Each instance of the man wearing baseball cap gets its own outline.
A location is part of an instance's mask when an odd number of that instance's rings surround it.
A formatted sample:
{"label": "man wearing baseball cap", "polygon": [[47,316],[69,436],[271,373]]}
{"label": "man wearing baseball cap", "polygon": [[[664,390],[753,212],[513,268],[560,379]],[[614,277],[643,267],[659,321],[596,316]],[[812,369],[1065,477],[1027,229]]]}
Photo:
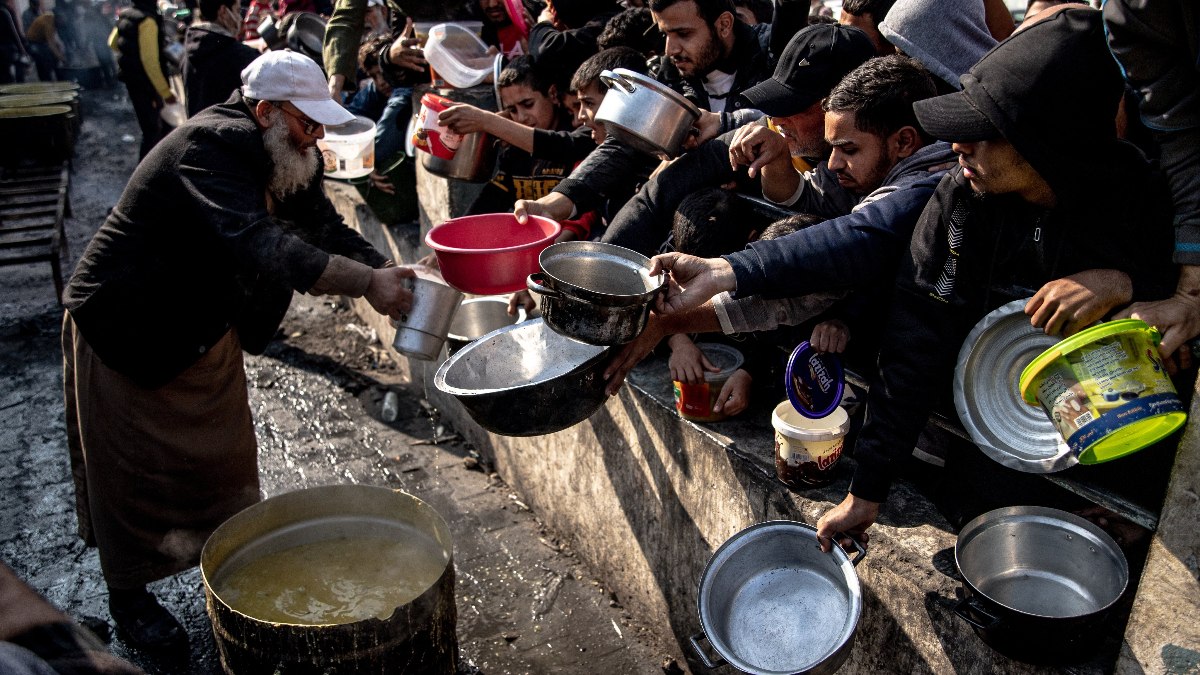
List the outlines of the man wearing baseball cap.
{"label": "man wearing baseball cap", "polygon": [[826,551],[835,532],[865,535],[938,399],[947,394],[961,343],[980,318],[1008,301],[1031,296],[1024,308],[1034,326],[1056,335],[1071,335],[1133,300],[1167,297],[1173,289],[1171,206],[1164,181],[1135,147],[1116,138],[1114,120],[1122,91],[1121,72],[1108,52],[1099,10],[1080,8],[1059,12],[1002,42],[962,77],[962,91],[914,103],[917,119],[929,134],[952,143],[960,165],[943,178],[920,218],[896,281],[896,289],[868,399],[869,413],[854,450],[857,465],[847,498],[819,519],[817,535]]}
{"label": "man wearing baseball cap", "polygon": [[86,249],[64,293],[64,391],[80,536],[98,549],[118,634],[132,647],[187,655],[187,633],[144,585],[194,566],[209,534],[228,517],[259,500],[255,434],[248,404],[242,350],[260,354],[272,339],[295,291],[363,297],[379,312],[398,318],[411,307],[411,294],[403,285],[415,272],[395,266],[343,222],[322,190],[321,160],[315,144],[324,134],[323,125],[344,123],[353,117],[329,98],[322,71],[310,58],[296,53],[272,51],[254,60],[242,73],[242,87],[225,102],[201,111],[161,141],[136,168],[120,199]]}

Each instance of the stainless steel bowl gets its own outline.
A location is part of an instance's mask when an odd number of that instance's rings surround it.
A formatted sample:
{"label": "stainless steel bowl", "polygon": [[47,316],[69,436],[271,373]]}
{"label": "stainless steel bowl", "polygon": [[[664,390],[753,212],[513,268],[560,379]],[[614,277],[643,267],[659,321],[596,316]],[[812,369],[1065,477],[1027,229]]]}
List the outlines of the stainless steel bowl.
{"label": "stainless steel bowl", "polygon": [[505,297],[479,297],[463,300],[455,313],[446,339],[447,351],[451,355],[467,344],[495,330],[525,321],[525,309],[519,308],[516,316],[511,316],[507,313],[508,301]]}
{"label": "stainless steel bowl", "polygon": [[511,436],[543,435],[567,428],[591,416],[607,399],[603,374],[608,350],[565,337],[547,328],[542,319],[534,319],[489,333],[458,351],[438,369],[433,382],[439,390],[455,396],[477,423],[494,433]]}
{"label": "stainless steel bowl", "polygon": [[480,183],[489,181],[494,174],[497,155],[494,138],[489,134],[482,132],[474,132],[465,135],[461,144],[451,160],[440,158],[428,152],[421,152],[421,164],[429,172],[442,177]]}
{"label": "stainless steel bowl", "polygon": [[836,545],[828,555],[820,551],[814,527],[794,521],[769,521],[748,527],[730,538],[713,554],[705,568],[698,589],[699,615],[704,634],[691,637],[693,648],[708,668],[717,666],[700,647],[700,637],[705,637],[723,660],[742,672],[775,675],[802,673],[834,673],[849,655],[862,609],[862,593],[855,566],[866,554],[861,547],[853,560]]}

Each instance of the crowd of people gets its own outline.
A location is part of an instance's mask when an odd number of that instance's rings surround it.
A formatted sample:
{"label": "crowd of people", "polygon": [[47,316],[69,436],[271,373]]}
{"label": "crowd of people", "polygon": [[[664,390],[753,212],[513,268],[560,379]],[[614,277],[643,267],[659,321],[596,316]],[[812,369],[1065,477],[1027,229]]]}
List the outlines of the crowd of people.
{"label": "crowd of people", "polygon": [[[754,355],[721,392],[717,411],[735,415],[798,340],[855,358],[869,381],[867,415],[853,452],[856,468],[847,496],[818,521],[818,539],[827,551],[841,532],[864,541],[936,402],[947,392],[960,344],[981,316],[1020,297],[1033,327],[1068,336],[1101,319],[1133,316],[1158,327],[1170,367],[1191,367],[1188,341],[1200,334],[1200,83],[1194,30],[1200,13],[1190,2],[1107,0],[1103,10],[1068,0],[1031,0],[1019,26],[1001,0],[845,0],[835,18],[821,2],[749,0],[477,0],[484,38],[506,64],[495,82],[498,112],[458,102],[439,114],[438,123],[455,134],[486,132],[503,143],[495,173],[469,212],[547,216],[563,224],[560,240],[592,239],[652,255],[652,272],[669,271],[671,285],[639,338],[618,351],[605,370],[613,394],[632,368],[662,343],[674,378],[695,383],[714,368],[695,342],[732,339]],[[151,0],[138,0],[120,16],[114,33],[121,73],[143,130],[142,162],[81,261],[65,292],[64,345],[66,402],[81,536],[98,547],[117,630],[135,647],[178,650],[187,644],[183,630],[145,584],[194,565],[206,536],[228,516],[259,498],[254,436],[240,352],[260,352],[274,333],[294,291],[364,297],[380,313],[397,317],[411,306],[410,268],[393,264],[345,226],[322,191],[316,140],[357,113],[376,120],[377,167],[402,153],[415,90],[432,76],[404,0],[344,0],[334,5],[201,0],[184,40],[183,72],[189,120],[167,134],[156,111],[174,100],[163,70],[161,17]],[[665,161],[618,140],[596,117],[606,89],[600,74],[618,67],[646,75],[687,98],[702,112],[679,157]],[[322,64],[298,53],[250,48],[260,17],[292,11],[328,12]],[[792,214],[774,223],[752,217],[744,197]],[[391,193],[415,191],[411,182],[375,174],[372,183]],[[23,25],[5,0],[0,24]],[[13,64],[23,55],[6,44],[0,56]]]}

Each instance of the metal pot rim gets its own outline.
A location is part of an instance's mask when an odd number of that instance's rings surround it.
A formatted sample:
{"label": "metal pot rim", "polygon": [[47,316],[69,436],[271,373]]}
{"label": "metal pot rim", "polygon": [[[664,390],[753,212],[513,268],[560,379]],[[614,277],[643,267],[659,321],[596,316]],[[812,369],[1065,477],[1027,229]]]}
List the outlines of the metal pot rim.
{"label": "metal pot rim", "polygon": [[[653,289],[634,294],[621,294],[605,293],[585,288],[554,275],[546,270],[546,262],[558,253],[573,253],[578,248],[585,252],[593,251],[605,257],[614,258],[631,263],[641,263],[637,271],[642,272],[649,268],[650,259],[636,251],[613,244],[587,241],[572,241],[551,244],[539,254],[539,268],[546,279],[553,282],[547,285],[554,290],[582,301],[603,304],[639,304],[653,299],[667,284],[666,274],[661,273],[657,275],[658,283]],[[635,265],[631,264],[626,266],[634,270]]]}
{"label": "metal pot rim", "polygon": [[[609,350],[603,347],[592,345],[587,346],[599,349],[597,353],[568,371],[553,378],[525,382],[519,385],[501,388],[479,389],[461,389],[450,385],[445,381],[449,370],[459,359],[464,358],[487,343],[490,338],[508,332],[526,327],[539,319],[534,319],[501,328],[486,334],[470,342],[441,364],[434,377],[435,388],[456,397],[476,397],[508,392],[515,392],[528,388],[536,387],[554,379],[570,376],[592,367],[598,362],[607,358]],[[547,325],[546,331],[554,333]],[[588,344],[576,340],[581,344]]]}
{"label": "metal pot rim", "polygon": [[[697,603],[700,624],[711,646],[731,665],[745,672],[751,672],[745,668],[753,667],[744,662],[723,640],[713,640],[712,624],[704,600],[714,566],[719,561],[723,563],[726,551],[743,546],[745,539],[765,529],[790,530],[812,540],[813,547],[817,547],[816,528],[798,521],[784,520],[771,520],[757,523],[741,530],[730,537],[715,551],[706,564],[697,587]],[[851,599],[849,611],[851,621],[846,622],[850,627],[841,642],[808,668],[814,668],[834,656],[853,640],[862,615],[862,595],[861,582],[849,555],[836,544],[827,555],[833,556],[846,584]]]}
{"label": "metal pot rim", "polygon": [[[992,510],[974,518],[960,530],[954,549],[956,566],[963,581],[973,593],[995,606],[1019,616],[1051,620],[1072,620],[1104,613],[1118,602],[1128,588],[1129,580],[1128,562],[1120,548],[1109,535],[1096,525],[1077,515],[1057,509],[1046,507],[1020,505]],[[1122,562],[1121,575],[1123,579],[1121,590],[1105,605],[1088,613],[1069,616],[1053,616],[1034,613],[1008,605],[983,592],[962,567],[961,560],[963,552],[975,537],[997,525],[1021,521],[1056,525],[1063,529],[1087,538],[1093,545],[1106,549]]]}

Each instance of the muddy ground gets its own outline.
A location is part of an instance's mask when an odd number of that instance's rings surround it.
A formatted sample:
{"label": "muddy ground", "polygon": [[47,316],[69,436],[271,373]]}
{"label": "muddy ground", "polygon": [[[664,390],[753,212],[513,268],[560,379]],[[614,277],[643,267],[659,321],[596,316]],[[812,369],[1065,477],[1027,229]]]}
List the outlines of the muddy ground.
{"label": "muddy ground", "polygon": [[[276,340],[263,355],[245,359],[265,496],[323,484],[360,483],[403,489],[431,503],[446,519],[454,536],[460,644],[466,670],[487,673],[661,673],[667,650],[651,627],[639,624],[566,548],[548,534],[514,491],[441,422],[418,386],[401,383],[394,365],[344,301],[297,297]],[[0,533],[0,559],[57,606],[101,634],[115,652],[153,673],[218,673],[220,666],[205,610],[202,582],[196,569],[150,586],[188,628],[193,651],[189,665],[161,663],[126,647],[109,629],[106,595],[95,551],[84,547],[77,534],[62,412],[58,308],[48,264],[0,267]],[[121,191],[136,162],[138,138],[132,112],[121,90],[84,91],[84,123],[73,167],[70,195],[74,215],[66,221],[71,257],[63,267],[68,271]],[[379,420],[382,399],[388,390],[398,393],[399,414],[392,424]]]}

